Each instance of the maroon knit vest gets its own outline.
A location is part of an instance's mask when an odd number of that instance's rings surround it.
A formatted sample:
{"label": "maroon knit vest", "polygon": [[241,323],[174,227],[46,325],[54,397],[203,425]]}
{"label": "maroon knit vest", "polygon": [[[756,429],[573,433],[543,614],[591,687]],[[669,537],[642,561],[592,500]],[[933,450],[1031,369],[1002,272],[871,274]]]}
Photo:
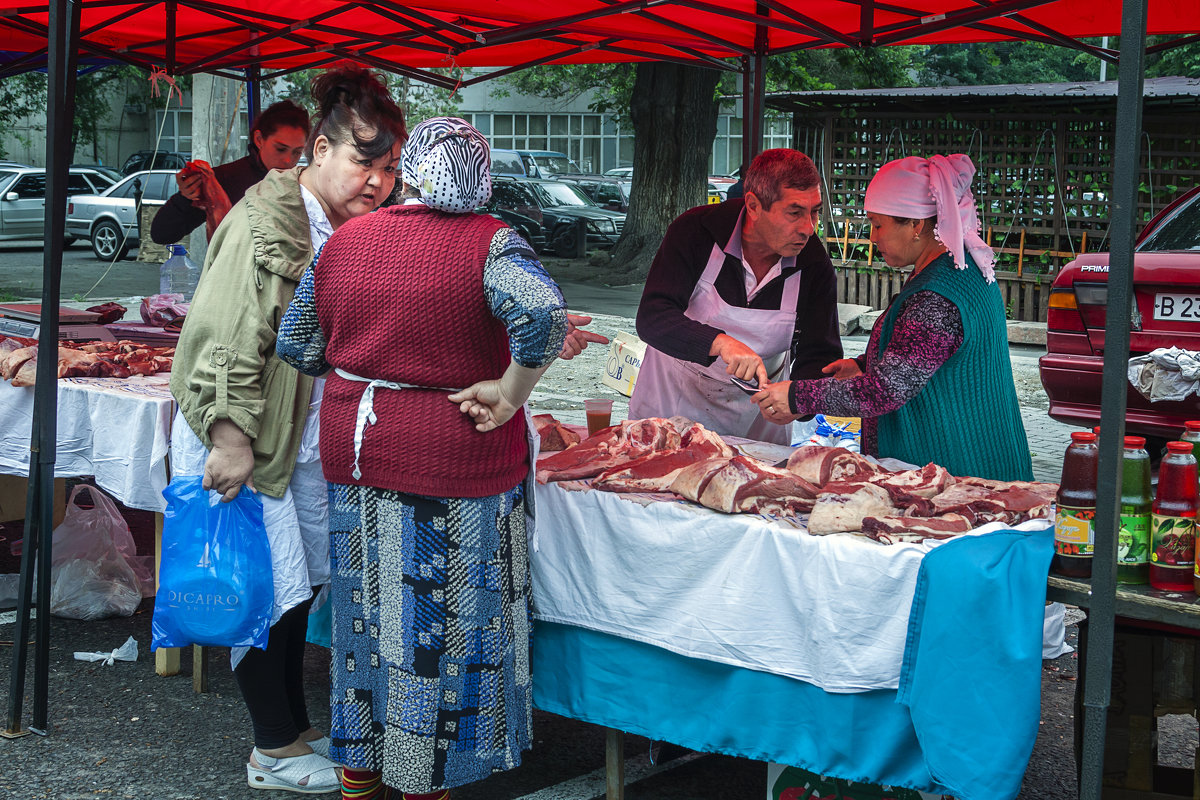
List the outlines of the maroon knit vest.
{"label": "maroon knit vest", "polygon": [[[394,206],[346,222],[326,243],[314,272],[317,314],[327,339],[326,359],[331,366],[365,378],[458,390],[483,380],[500,378],[511,359],[506,328],[491,314],[483,289],[483,270],[493,235],[504,224],[487,215],[442,213],[422,206]],[[480,434],[443,389],[375,389],[376,424],[366,426],[359,458],[360,479],[353,478],[354,436],[358,405],[368,384],[329,374],[321,407],[320,447],[325,478],[334,483],[365,485],[432,497],[480,497],[502,493],[519,484],[529,470],[525,420],[521,413],[496,430]]]}

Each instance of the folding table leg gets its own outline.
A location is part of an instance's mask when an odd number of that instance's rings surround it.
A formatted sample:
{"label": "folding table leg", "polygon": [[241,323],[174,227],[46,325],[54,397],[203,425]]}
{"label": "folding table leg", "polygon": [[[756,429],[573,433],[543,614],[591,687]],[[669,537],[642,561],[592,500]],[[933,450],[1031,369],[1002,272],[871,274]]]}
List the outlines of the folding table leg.
{"label": "folding table leg", "polygon": [[606,728],[606,768],[607,800],[623,800],[624,794],[623,732],[612,728]]}
{"label": "folding table leg", "polygon": [[[161,676],[171,676],[176,675],[181,671],[180,648],[159,648],[155,653],[155,672]],[[163,513],[155,512],[155,566],[156,584],[160,577],[160,566],[162,547]]]}
{"label": "folding table leg", "polygon": [[192,645],[193,657],[193,688],[196,693],[204,693],[208,692],[208,675],[209,653],[208,648],[198,645]]}

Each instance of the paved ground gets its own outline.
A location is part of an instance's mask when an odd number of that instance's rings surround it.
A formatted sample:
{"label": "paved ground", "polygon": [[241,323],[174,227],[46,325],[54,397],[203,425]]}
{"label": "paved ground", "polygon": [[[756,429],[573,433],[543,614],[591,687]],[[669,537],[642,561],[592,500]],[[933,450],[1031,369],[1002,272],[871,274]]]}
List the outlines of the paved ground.
{"label": "paved ground", "polygon": [[[192,694],[189,662],[179,678],[154,677],[149,650],[149,612],[146,604],[134,617],[89,623],[55,619],[51,623],[50,735],[0,742],[0,798],[67,800],[101,797],[195,800],[246,800],[261,796],[245,786],[243,763],[250,748],[249,723],[222,650],[214,651],[209,694]],[[603,795],[603,733],[593,726],[538,712],[535,717],[535,747],[521,768],[455,792],[455,800],[585,800]],[[634,800],[757,800],[765,795],[765,768],[763,763],[723,756],[690,754],[670,746],[657,749],[644,737],[626,736],[628,797]],[[1042,677],[1042,724],[1019,800],[1076,797],[1072,716],[1077,658],[1070,653],[1045,664]],[[594,347],[578,359],[553,366],[531,399],[537,410],[551,410],[565,421],[583,423],[582,398],[593,396],[614,398],[614,418],[625,418],[625,399],[600,384],[606,352]],[[1056,481],[1070,429],[1045,417],[1045,400],[1036,377],[1036,348],[1016,347],[1011,351],[1037,478]],[[563,281],[564,293],[572,309],[597,313],[594,328],[610,336],[619,330],[631,331],[639,290]],[[1160,719],[1160,762],[1189,767],[1198,741],[1195,721],[1186,716]],[[308,693],[315,724],[328,725],[327,652],[310,645]],[[141,660],[109,667],[72,660],[73,651],[113,650],[132,634],[142,645]],[[0,622],[0,710],[8,704],[12,625]],[[110,297],[143,294],[144,266],[129,262],[131,283]],[[866,338],[860,334],[846,339],[847,352],[859,352]],[[0,288],[16,273],[4,270],[4,252],[0,246]],[[1074,642],[1077,628],[1069,626],[1068,641]]]}

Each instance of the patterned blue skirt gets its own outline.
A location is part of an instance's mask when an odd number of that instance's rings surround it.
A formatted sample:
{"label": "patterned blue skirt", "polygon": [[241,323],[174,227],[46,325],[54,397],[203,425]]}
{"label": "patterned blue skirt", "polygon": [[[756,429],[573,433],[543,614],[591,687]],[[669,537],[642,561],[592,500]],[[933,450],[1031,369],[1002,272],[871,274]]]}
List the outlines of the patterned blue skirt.
{"label": "patterned blue skirt", "polygon": [[408,793],[426,793],[463,785],[518,766],[523,751],[531,747],[530,613],[524,487],[491,497],[458,499],[429,498],[370,487],[330,484],[333,634],[331,663],[332,759],[353,768],[382,772],[385,785]]}

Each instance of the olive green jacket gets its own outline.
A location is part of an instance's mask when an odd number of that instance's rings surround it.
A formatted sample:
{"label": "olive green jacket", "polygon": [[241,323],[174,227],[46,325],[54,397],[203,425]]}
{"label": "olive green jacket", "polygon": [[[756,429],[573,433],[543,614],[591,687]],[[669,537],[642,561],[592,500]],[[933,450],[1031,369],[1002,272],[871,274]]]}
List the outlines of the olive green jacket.
{"label": "olive green jacket", "polygon": [[301,440],[314,380],[281,362],[274,352],[278,328],[301,276],[313,259],[308,218],[304,206],[296,170],[271,172],[231,209],[211,240],[202,274],[182,331],[172,366],[170,386],[185,420],[208,449],[212,447],[208,429],[217,420],[230,419],[253,440],[255,488],[272,497],[282,497],[289,483]]}

